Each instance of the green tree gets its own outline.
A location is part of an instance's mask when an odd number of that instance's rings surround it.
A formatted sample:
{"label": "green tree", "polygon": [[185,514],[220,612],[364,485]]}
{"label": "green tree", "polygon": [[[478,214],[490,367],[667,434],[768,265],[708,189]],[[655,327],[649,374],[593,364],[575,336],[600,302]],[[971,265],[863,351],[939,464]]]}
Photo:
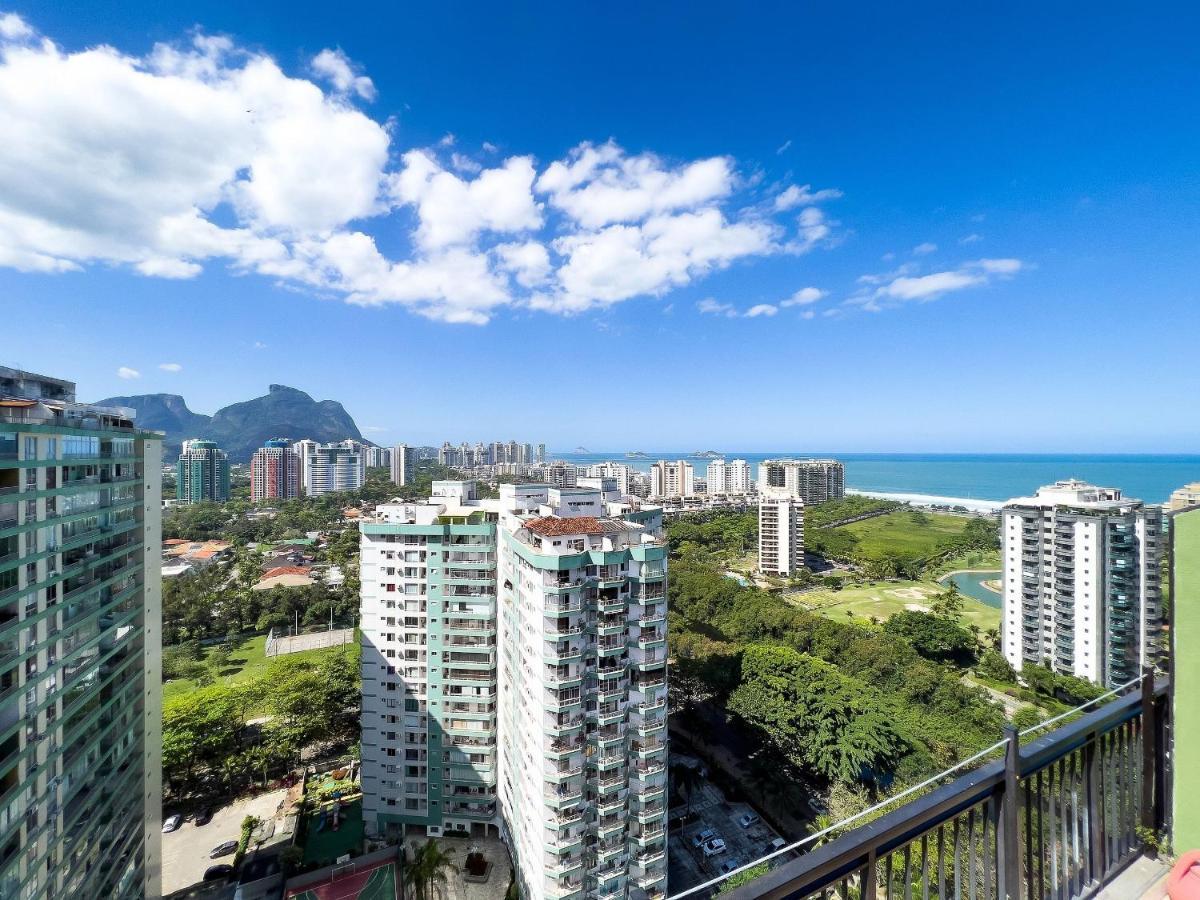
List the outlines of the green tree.
{"label": "green tree", "polygon": [[448,872],[457,869],[447,852],[435,840],[431,839],[414,852],[413,857],[404,869],[404,879],[406,886],[410,889],[415,900],[432,900],[435,890],[448,884]]}
{"label": "green tree", "polygon": [[906,638],[920,655],[941,662],[969,663],[974,658],[975,642],[970,632],[958,625],[951,619],[942,616],[916,611],[907,610],[894,614],[884,625],[884,632]]}

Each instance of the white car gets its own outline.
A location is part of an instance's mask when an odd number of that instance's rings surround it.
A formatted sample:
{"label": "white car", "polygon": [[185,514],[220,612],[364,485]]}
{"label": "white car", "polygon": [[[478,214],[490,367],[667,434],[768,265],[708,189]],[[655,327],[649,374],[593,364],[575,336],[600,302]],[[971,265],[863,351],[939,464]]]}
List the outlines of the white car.
{"label": "white car", "polygon": [[738,822],[739,826],[744,829],[756,824],[761,821],[759,816],[754,813],[748,812],[739,817]]}
{"label": "white car", "polygon": [[169,833],[178,829],[182,823],[182,814],[173,814],[164,820],[162,828],[162,833]]}
{"label": "white car", "polygon": [[702,846],[703,853],[706,858],[715,856],[725,852],[727,848],[725,842],[720,837],[715,837]]}
{"label": "white car", "polygon": [[706,828],[695,835],[692,839],[692,843],[694,847],[699,848],[710,840],[718,837],[717,832],[711,828]]}

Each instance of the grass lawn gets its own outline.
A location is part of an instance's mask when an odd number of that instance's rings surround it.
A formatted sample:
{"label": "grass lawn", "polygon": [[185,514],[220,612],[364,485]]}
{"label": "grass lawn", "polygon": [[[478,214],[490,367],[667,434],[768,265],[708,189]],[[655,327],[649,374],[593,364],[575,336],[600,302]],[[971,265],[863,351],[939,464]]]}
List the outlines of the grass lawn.
{"label": "grass lawn", "polygon": [[[846,587],[839,591],[818,590],[785,595],[785,599],[794,605],[810,609],[827,617],[843,621],[850,618],[866,623],[873,616],[882,622],[894,614],[911,608],[925,610],[933,596],[945,588],[932,581],[889,581]],[[968,624],[975,623],[985,632],[990,628],[998,628],[1001,620],[1001,611],[964,595],[963,623]]]}
{"label": "grass lawn", "polygon": [[972,550],[949,559],[937,567],[937,575],[940,576],[950,572],[964,570],[994,570],[998,571],[1002,568],[1000,550]]}
{"label": "grass lawn", "polygon": [[[236,682],[247,680],[266,674],[274,659],[318,659],[325,655],[343,652],[343,647],[335,647],[306,651],[302,651],[281,657],[269,658],[265,656],[266,636],[256,636],[242,641],[231,653],[228,665],[219,671],[213,673],[217,681]],[[163,684],[163,700],[188,694],[198,689],[193,681],[185,679],[174,679]],[[205,648],[205,663],[212,648]]]}
{"label": "grass lawn", "polygon": [[930,556],[949,539],[962,533],[970,521],[970,517],[926,512],[917,513],[925,519],[919,523],[914,521],[914,510],[900,510],[838,527],[854,534],[858,540],[858,552],[865,556],[878,556],[891,552],[920,557]]}

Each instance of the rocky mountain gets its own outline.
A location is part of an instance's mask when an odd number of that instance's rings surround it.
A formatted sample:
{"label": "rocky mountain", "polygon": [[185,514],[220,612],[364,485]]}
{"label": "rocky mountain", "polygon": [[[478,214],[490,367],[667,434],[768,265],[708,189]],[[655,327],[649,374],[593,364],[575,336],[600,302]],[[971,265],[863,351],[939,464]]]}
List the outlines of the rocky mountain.
{"label": "rocky mountain", "polygon": [[232,462],[246,462],[265,440],[275,437],[285,437],[297,440],[308,438],[323,442],[349,438],[362,439],[358,426],[340,403],[332,400],[316,401],[308,394],[292,387],[271,384],[266,395],[222,408],[211,417],[191,412],[181,396],[166,394],[142,395],[109,398],[98,402],[102,405],[122,405],[137,409],[137,425],[166,432],[164,459],[169,460],[178,453],[182,440],[190,438],[203,438],[215,441],[227,451]]}

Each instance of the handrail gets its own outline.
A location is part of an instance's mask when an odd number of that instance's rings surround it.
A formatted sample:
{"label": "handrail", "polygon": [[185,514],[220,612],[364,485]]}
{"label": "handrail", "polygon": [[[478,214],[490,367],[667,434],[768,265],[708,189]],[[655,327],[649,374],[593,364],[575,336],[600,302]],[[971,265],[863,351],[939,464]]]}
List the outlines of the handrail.
{"label": "handrail", "polygon": [[[1101,700],[1141,682],[1143,691],[1133,691],[1022,747],[1016,730],[1009,728],[1006,738],[930,779],[845,820],[752,861],[723,875],[671,896],[670,900],[706,893],[726,879],[778,857],[785,856],[924,789],[1001,748],[1009,746],[1008,758],[989,762],[860,826],[732,891],[728,899],[805,897],[859,874],[875,882],[875,863],[986,800],[1020,802],[1018,797],[1005,797],[1010,785],[1016,788],[1024,778],[1042,773],[1102,735],[1109,734],[1139,716],[1148,716],[1151,733],[1156,702],[1168,694],[1169,681],[1145,675],[1048,722],[1052,723],[1089,707]],[[1023,853],[1019,842],[1006,848],[997,847],[997,855]],[[998,875],[1003,863],[1020,864],[1020,857],[995,860]],[[1148,712],[1144,707],[1146,698],[1155,701]],[[1161,758],[1149,762],[1161,766]],[[1161,757],[1161,747],[1154,752]]]}

